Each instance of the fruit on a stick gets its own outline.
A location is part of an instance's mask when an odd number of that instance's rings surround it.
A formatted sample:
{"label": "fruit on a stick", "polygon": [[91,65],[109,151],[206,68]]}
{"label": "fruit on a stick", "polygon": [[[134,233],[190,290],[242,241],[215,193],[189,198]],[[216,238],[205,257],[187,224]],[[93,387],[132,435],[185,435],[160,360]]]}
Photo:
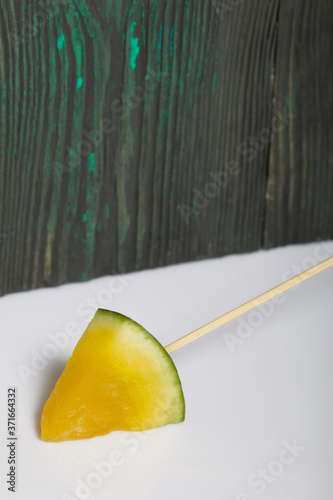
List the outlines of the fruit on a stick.
{"label": "fruit on a stick", "polygon": [[45,441],[62,441],[89,438],[106,434],[114,430],[140,431],[183,421],[185,416],[185,404],[180,380],[175,366],[170,356],[158,341],[140,325],[124,315],[99,308],[95,315],[77,344],[71,357],[44,407],[41,423],[41,438]]}

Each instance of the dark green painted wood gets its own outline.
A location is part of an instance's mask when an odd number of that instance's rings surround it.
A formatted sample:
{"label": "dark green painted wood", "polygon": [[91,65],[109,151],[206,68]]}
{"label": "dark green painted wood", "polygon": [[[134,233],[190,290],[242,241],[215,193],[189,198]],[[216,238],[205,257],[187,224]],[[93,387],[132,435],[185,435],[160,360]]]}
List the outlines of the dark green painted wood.
{"label": "dark green painted wood", "polygon": [[274,99],[277,109],[288,109],[287,114],[295,115],[288,126],[283,128],[282,132],[273,136],[269,167],[269,180],[267,192],[267,209],[265,231],[265,247],[333,238],[333,53],[333,2],[322,0],[314,2],[310,0],[281,0]]}
{"label": "dark green painted wood", "polygon": [[[332,228],[331,166],[324,167],[331,122],[328,118],[322,90],[327,84],[323,77],[331,78],[331,49],[320,47],[321,41],[331,43],[324,17],[332,14],[329,0],[319,0],[307,15],[307,32],[302,30],[304,18],[300,0],[285,1],[273,0],[99,0],[43,0],[27,2],[1,0],[0,128],[0,294],[92,278],[97,276],[258,249],[262,247],[313,239]],[[304,175],[315,176],[316,170],[320,179],[311,211],[317,210],[316,218],[310,221],[305,212],[298,234],[286,223],[286,217],[298,220],[299,214],[285,209],[285,199],[277,203],[278,193],[286,193],[294,179]],[[296,99],[285,100],[294,71],[307,98],[314,94],[311,111],[302,103],[291,128],[303,138],[293,145],[297,160],[290,163],[284,180],[275,181],[285,161],[290,161],[289,151],[294,137],[290,135],[290,124],[278,133],[271,133],[272,119],[282,113],[285,106],[292,110]],[[297,43],[316,48],[311,57],[327,67],[316,74],[302,69],[296,56],[284,39],[290,31],[297,32]],[[306,171],[300,158],[308,158],[308,151],[322,160],[320,168],[308,161]],[[324,182],[326,203],[319,193]],[[309,126],[305,119],[308,115],[316,117]],[[301,203],[308,199],[304,190]],[[320,24],[325,23],[324,36]]]}

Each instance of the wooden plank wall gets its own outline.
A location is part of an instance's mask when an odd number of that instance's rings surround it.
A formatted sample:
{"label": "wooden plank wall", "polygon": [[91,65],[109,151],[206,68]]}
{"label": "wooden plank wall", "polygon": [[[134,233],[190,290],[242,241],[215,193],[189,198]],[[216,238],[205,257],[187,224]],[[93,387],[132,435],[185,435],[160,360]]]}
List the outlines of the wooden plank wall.
{"label": "wooden plank wall", "polygon": [[276,64],[276,76],[274,96],[274,104],[278,110],[289,109],[286,113],[295,116],[281,133],[275,134],[271,145],[267,194],[267,211],[265,219],[265,233],[264,246],[270,248],[274,246],[333,238],[333,49],[333,3],[328,1],[295,0],[291,1],[281,1]]}
{"label": "wooden plank wall", "polygon": [[101,275],[124,272],[298,242],[333,236],[332,125],[332,3],[328,0],[98,0],[44,0],[34,1],[1,0],[0,94],[0,294],[87,279]]}

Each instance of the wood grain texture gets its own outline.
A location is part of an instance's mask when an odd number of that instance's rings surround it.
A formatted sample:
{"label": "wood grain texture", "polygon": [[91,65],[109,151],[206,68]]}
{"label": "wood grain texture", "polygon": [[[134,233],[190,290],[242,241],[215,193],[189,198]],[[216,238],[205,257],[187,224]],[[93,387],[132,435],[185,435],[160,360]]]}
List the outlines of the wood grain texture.
{"label": "wood grain texture", "polygon": [[[1,39],[0,140],[0,294],[92,278],[97,276],[258,249],[262,247],[313,239],[332,228],[332,169],[324,155],[329,151],[329,127],[322,93],[323,78],[330,78],[330,48],[319,50],[324,37],[328,41],[328,26],[321,32],[320,23],[330,12],[329,1],[321,0],[306,15],[301,8],[302,1],[258,0],[221,1],[185,0],[42,0],[25,3],[12,0],[0,0]],[[316,88],[316,101],[310,107],[291,96],[288,107],[296,106],[297,120],[277,134],[271,131],[272,120],[283,113],[287,91],[296,92],[289,84],[293,72],[308,99]],[[306,184],[306,176],[316,182],[316,194],[311,195],[311,189],[301,191],[301,203],[311,202],[311,219],[305,211],[296,231],[299,216],[294,207],[300,176]],[[326,68],[317,73],[305,69],[298,59],[299,44],[313,49],[311,68],[320,60]],[[308,33],[298,28],[298,45],[290,52],[284,37],[305,20]],[[317,155],[322,160],[319,166],[311,161]],[[286,199],[292,208],[286,216]],[[320,138],[320,119],[325,130]],[[305,122],[309,115],[319,121]]]}
{"label": "wood grain texture", "polygon": [[281,0],[279,29],[276,62],[276,73],[274,95],[274,104],[279,110],[283,110],[287,123],[278,134],[274,134],[271,146],[267,192],[267,212],[265,218],[265,232],[264,245],[268,248],[280,245],[326,239],[333,237],[333,88],[333,38],[332,34],[333,18],[333,2],[322,0],[314,2],[310,0]]}

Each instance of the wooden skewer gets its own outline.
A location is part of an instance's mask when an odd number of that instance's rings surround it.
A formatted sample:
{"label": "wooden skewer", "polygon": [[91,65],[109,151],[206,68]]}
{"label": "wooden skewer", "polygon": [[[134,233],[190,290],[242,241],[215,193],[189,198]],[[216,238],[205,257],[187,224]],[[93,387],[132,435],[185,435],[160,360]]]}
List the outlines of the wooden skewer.
{"label": "wooden skewer", "polygon": [[170,353],[217,328],[271,299],[310,278],[332,266],[333,266],[333,257],[330,258],[321,263],[320,263],[296,276],[256,297],[249,301],[225,314],[188,334],[165,347],[166,351]]}

